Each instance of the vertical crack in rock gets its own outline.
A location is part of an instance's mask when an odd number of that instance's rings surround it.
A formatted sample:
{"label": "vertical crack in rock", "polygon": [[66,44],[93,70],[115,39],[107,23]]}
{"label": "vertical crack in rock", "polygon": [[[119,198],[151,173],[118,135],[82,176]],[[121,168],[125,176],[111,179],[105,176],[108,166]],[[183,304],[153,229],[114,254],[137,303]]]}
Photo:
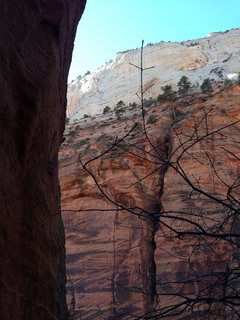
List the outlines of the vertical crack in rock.
{"label": "vertical crack in rock", "polygon": [[156,275],[157,271],[155,259],[156,242],[155,241],[156,232],[159,228],[159,214],[162,210],[161,197],[163,193],[164,189],[164,178],[168,167],[165,161],[168,159],[171,152],[172,145],[172,141],[170,133],[170,129],[166,124],[166,127],[162,134],[157,140],[157,146],[155,150],[157,158],[159,159],[160,168],[158,172],[158,180],[156,194],[154,199],[148,203],[146,212],[149,213],[148,217],[142,218],[145,223],[144,227],[142,231],[141,252],[141,266],[142,284],[144,307],[145,312],[149,315],[154,315],[155,308],[158,303],[158,299],[156,287]]}
{"label": "vertical crack in rock", "polygon": [[141,245],[141,269],[142,277],[143,293],[143,297],[145,308],[145,312],[150,312],[154,310],[154,306],[157,301],[156,290],[156,265],[154,255],[156,247],[155,240],[155,233],[157,229],[157,222],[154,216],[152,216],[145,219],[146,225],[144,229],[143,228],[143,233]]}
{"label": "vertical crack in rock", "polygon": [[157,271],[155,259],[155,255],[156,245],[155,238],[156,232],[159,227],[159,214],[162,210],[161,197],[164,191],[164,178],[168,167],[165,161],[168,159],[171,153],[172,145],[172,141],[169,127],[164,133],[166,134],[158,138],[156,152],[161,164],[159,171],[159,180],[158,184],[159,188],[157,191],[155,203],[152,206],[149,211],[152,214],[146,219],[148,227],[147,249],[145,253],[146,256],[142,256],[143,265],[147,260],[147,264],[143,268],[145,272],[146,277],[144,282],[144,286],[147,294],[145,298],[146,300],[146,306],[145,310],[149,315],[149,312],[154,314],[154,310],[157,303],[158,303],[158,299],[156,287],[156,275]]}
{"label": "vertical crack in rock", "polygon": [[117,313],[116,306],[117,305],[115,295],[116,287],[115,283],[116,273],[116,226],[118,222],[118,207],[114,216],[113,225],[113,240],[112,238],[113,246],[113,269],[111,281],[111,289],[112,295],[111,308],[110,313],[111,311],[112,316],[116,316]]}
{"label": "vertical crack in rock", "polygon": [[[141,318],[159,318],[160,310],[180,300],[170,301],[168,292],[182,292],[181,282],[188,273],[189,262],[200,267],[205,274],[206,267],[200,261],[207,262],[207,270],[211,271],[219,262],[225,260],[223,267],[227,266],[231,270],[238,268],[239,262],[238,251],[228,265],[228,252],[222,247],[218,247],[218,240],[215,247],[207,247],[205,242],[196,248],[195,241],[182,240],[174,235],[164,223],[162,216],[168,212],[200,212],[201,208],[196,205],[194,197],[185,201],[189,191],[188,186],[181,185],[182,179],[168,163],[171,162],[178,169],[176,160],[182,151],[179,145],[182,137],[188,138],[197,123],[210,109],[216,110],[208,121],[209,128],[213,128],[223,121],[230,121],[238,115],[239,85],[215,95],[208,102],[196,100],[187,109],[193,108],[194,112],[189,112],[186,119],[170,128],[173,119],[170,107],[163,115],[160,106],[158,112],[159,119],[148,131],[152,146],[142,137],[133,140],[138,149],[136,153],[122,153],[117,149],[102,161],[98,160],[91,168],[92,172],[100,177],[99,181],[105,193],[120,205],[138,210],[139,216],[120,209],[117,219],[115,204],[108,204],[103,195],[99,193],[92,179],[88,179],[85,170],[79,170],[79,154],[90,151],[88,147],[72,152],[72,146],[68,145],[62,153],[62,157],[60,174],[62,191],[62,206],[66,209],[65,218],[68,246],[68,267],[76,289],[76,303],[75,316],[90,319],[102,318],[109,319],[129,319],[133,316]],[[192,151],[199,153],[203,146],[212,156],[212,160],[219,170],[224,169],[224,178],[229,179],[229,174],[238,169],[236,159],[228,160],[229,153],[222,159],[221,139],[210,139]],[[203,178],[203,182],[211,192],[217,193],[220,189],[213,177],[209,180],[212,170],[208,155],[199,173]],[[198,173],[199,162],[189,154],[183,160],[182,165],[187,174]],[[239,130],[233,127],[233,131],[226,131],[226,135],[234,134],[227,142],[237,155],[235,142]],[[89,157],[100,150],[109,137],[98,142],[93,138],[94,144]],[[75,146],[79,143],[78,139],[89,136],[89,123],[82,123],[86,130],[74,139]],[[231,293],[239,284],[234,277],[229,280],[229,287],[225,287],[226,294]],[[218,217],[218,207],[213,211],[210,202],[202,211]],[[126,129],[123,121],[111,132],[115,136]],[[199,128],[199,137],[206,134],[205,121]],[[225,110],[226,100],[231,102],[228,106],[229,118],[226,118]],[[219,291],[221,285],[211,293],[214,298]],[[237,181],[238,176],[234,174],[228,182]],[[177,283],[180,278],[180,287],[171,286],[173,282]],[[238,220],[233,232],[239,233]],[[84,212],[87,208],[94,208],[94,212]],[[194,287],[194,292],[198,293],[201,286]],[[185,109],[180,100],[179,106],[179,110]],[[108,123],[104,132],[109,132],[110,123]],[[184,230],[186,225],[174,224]],[[73,176],[76,167],[78,168],[77,175]],[[215,257],[209,256],[216,250]],[[184,286],[187,291],[193,288]],[[66,211],[76,210],[74,214]],[[204,104],[204,112],[200,106]],[[155,149],[156,156],[152,155]],[[192,261],[188,260],[190,254]],[[225,252],[226,256],[220,257]]]}

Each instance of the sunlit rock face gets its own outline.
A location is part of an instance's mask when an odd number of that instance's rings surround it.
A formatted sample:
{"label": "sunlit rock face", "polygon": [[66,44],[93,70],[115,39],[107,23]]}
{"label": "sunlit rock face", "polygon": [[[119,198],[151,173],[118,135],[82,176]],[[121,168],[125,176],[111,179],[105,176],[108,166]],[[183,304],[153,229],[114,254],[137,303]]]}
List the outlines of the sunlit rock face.
{"label": "sunlit rock face", "polygon": [[2,0],[0,6],[1,17],[0,34],[0,58],[1,62],[0,73],[0,134],[1,138],[0,167],[0,269],[1,284],[0,289],[0,318],[19,320],[37,319],[41,320],[66,319],[68,314],[65,296],[65,247],[64,232],[60,212],[60,198],[57,167],[58,149],[62,141],[65,114],[67,78],[77,24],[83,12],[85,1],[76,0],[68,1],[58,0],[54,1],[46,0],[20,1]]}
{"label": "sunlit rock face", "polygon": [[[151,316],[157,316],[162,308],[181,301],[181,294],[190,291],[192,297],[200,291],[201,282],[198,278],[195,284],[187,283],[179,290],[176,284],[181,282],[188,273],[200,272],[211,275],[205,280],[210,284],[212,270],[225,272],[232,263],[231,246],[221,241],[197,243],[194,237],[178,237],[167,225],[178,231],[189,229],[187,221],[175,219],[176,215],[200,223],[200,217],[206,217],[203,227],[210,231],[212,221],[218,221],[225,212],[219,204],[194,192],[174,168],[182,168],[189,179],[198,187],[213,195],[226,200],[229,186],[234,186],[235,199],[239,199],[239,122],[239,102],[240,86],[235,85],[210,97],[206,95],[196,95],[186,100],[180,99],[175,105],[175,111],[179,118],[174,119],[171,104],[158,104],[147,110],[146,119],[151,115],[156,115],[156,123],[146,125],[149,141],[142,133],[141,126],[132,131],[120,145],[98,159],[99,154],[129,132],[135,123],[141,122],[141,112],[136,109],[126,111],[118,121],[113,113],[79,121],[76,125],[70,125],[65,133],[66,139],[60,151],[60,181],[62,196],[63,217],[66,230],[67,265],[68,275],[68,301],[73,301],[72,316],[83,319],[130,319],[138,315],[141,319],[146,312],[151,312]],[[205,304],[206,319],[236,319],[234,312],[217,307],[214,314],[207,312],[209,306]],[[168,317],[170,319],[199,319],[204,307],[188,308],[183,315]],[[230,288],[222,286],[212,289],[208,297],[217,297]],[[88,172],[83,169],[82,164],[95,157],[86,167],[94,174],[103,192],[101,192]],[[172,216],[171,220],[153,219],[151,215],[143,215],[147,212]],[[195,143],[196,137],[200,138],[213,131],[224,127],[224,129]],[[173,166],[169,167],[162,165],[161,159],[170,158]],[[180,292],[180,296],[174,298],[167,293],[173,293],[175,284],[176,292]],[[181,141],[186,148],[192,145],[181,157],[183,149]],[[236,218],[235,227],[240,227]],[[122,205],[117,210],[116,203]],[[132,211],[141,213],[136,215]]]}
{"label": "sunlit rock face", "polygon": [[[144,68],[155,67],[144,71],[144,78],[145,88],[152,87],[145,93],[145,98],[156,97],[161,93],[161,87],[170,84],[175,88],[179,80],[183,75],[187,76],[194,85],[199,88],[205,78],[211,78],[220,80],[222,75],[223,78],[233,78],[240,71],[239,62],[240,38],[240,29],[235,29],[228,32],[218,33],[212,33],[206,38],[181,42],[160,42],[153,45],[144,46],[143,63]],[[132,65],[140,66],[140,59],[141,49],[136,49],[118,53],[113,61],[107,63],[95,71],[91,74],[85,76],[69,85],[68,90],[68,101],[67,114],[71,120],[82,118],[85,114],[92,116],[103,112],[104,107],[108,106],[113,109],[116,105],[118,101],[122,100],[126,105],[139,101],[135,93],[139,93],[139,70]]]}

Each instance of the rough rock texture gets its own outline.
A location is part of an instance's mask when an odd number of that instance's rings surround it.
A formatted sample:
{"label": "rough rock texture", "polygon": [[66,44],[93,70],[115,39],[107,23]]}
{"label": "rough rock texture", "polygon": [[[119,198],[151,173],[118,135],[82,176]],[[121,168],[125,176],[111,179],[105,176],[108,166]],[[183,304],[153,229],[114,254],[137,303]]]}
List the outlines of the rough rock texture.
{"label": "rough rock texture", "polygon": [[[226,90],[218,93],[201,104],[197,103],[194,108],[187,114],[182,123],[172,134],[172,144],[171,149],[173,153],[171,160],[175,165],[167,170],[164,176],[164,191],[160,198],[162,209],[167,215],[180,216],[200,225],[210,234],[222,234],[233,231],[238,235],[240,231],[240,225],[238,214],[231,220],[231,213],[226,206],[222,206],[216,199],[239,208],[240,189],[239,185],[240,155],[240,144],[239,140],[240,128],[239,98],[240,86],[233,86]],[[160,228],[156,234],[156,247],[155,256],[157,267],[157,286],[156,291],[160,294],[166,292],[161,283],[179,282],[189,273],[193,278],[195,274],[207,274],[203,281],[190,282],[183,287],[185,292],[190,291],[193,297],[206,294],[210,299],[222,296],[231,289],[231,283],[216,284],[217,280],[216,272],[223,272],[227,273],[233,263],[239,264],[239,244],[231,246],[231,241],[227,241],[216,238],[204,237],[200,240],[191,236],[176,237],[172,231],[160,224]],[[232,313],[224,304],[220,304],[207,311],[208,306],[204,305],[199,308],[193,309],[189,319],[237,319],[236,314],[232,309]],[[189,230],[196,232],[198,228],[186,221],[180,221],[176,219],[163,220],[178,231]],[[179,174],[176,174],[175,168],[183,172],[193,185],[207,193],[209,197],[192,189]],[[172,296],[168,299],[160,298],[159,305],[165,301],[166,305],[171,303]],[[209,290],[207,294],[202,289],[206,283]],[[180,289],[181,285],[176,285],[176,290]],[[208,313],[201,317],[200,312]],[[240,310],[236,306],[237,314]],[[239,290],[239,281],[236,288]],[[215,135],[210,133],[216,131]],[[196,144],[196,137],[199,140]]]}
{"label": "rough rock texture", "polygon": [[61,143],[65,117],[67,76],[70,63],[77,24],[85,5],[85,1],[47,0],[20,1],[6,0],[0,2],[1,21],[0,26],[0,100],[0,134],[1,140],[0,163],[0,257],[0,318],[18,320],[37,319],[41,320],[66,319],[67,313],[65,294],[65,243],[63,226],[60,211],[60,196],[58,182],[58,149]]}
{"label": "rough rock texture", "polygon": [[[240,43],[240,29],[235,29],[228,32],[209,34],[206,38],[182,42],[162,42],[144,47],[144,67],[155,67],[144,71],[144,80],[146,88],[154,83],[155,85],[145,93],[145,98],[151,97],[156,98],[161,92],[161,87],[170,84],[175,88],[179,80],[183,75],[187,76],[196,87],[202,84],[203,80],[209,77],[218,80],[229,78],[230,79],[240,72],[240,63],[239,59]],[[116,105],[118,101],[123,100],[126,105],[138,101],[135,93],[139,92],[139,76],[138,69],[129,63],[140,66],[140,49],[136,49],[118,53],[113,61],[105,64],[91,74],[73,82],[68,88],[68,101],[67,114],[71,120],[82,118],[86,114],[92,116],[103,112],[104,107],[108,106],[113,109]]]}
{"label": "rough rock texture", "polygon": [[[148,110],[146,118],[153,113],[158,121],[147,125],[148,136],[153,146],[143,137],[141,125],[135,128],[117,148],[88,164],[87,168],[93,172],[105,195],[100,192],[92,178],[82,167],[82,163],[98,155],[112,145],[116,139],[124,136],[136,122],[140,121],[140,112],[128,110],[119,121],[111,114],[83,120],[67,128],[65,142],[60,152],[60,181],[62,196],[63,217],[66,229],[67,267],[69,279],[68,286],[68,298],[72,303],[72,316],[83,319],[132,319],[149,311],[154,317],[163,306],[172,304],[176,300],[166,294],[173,291],[170,281],[181,281],[186,273],[201,267],[205,273],[226,268],[232,263],[229,245],[221,242],[211,243],[212,251],[204,243],[199,245],[193,238],[180,239],[161,223],[157,223],[153,216],[144,215],[145,211],[150,212],[172,214],[186,211],[190,213],[190,218],[194,220],[194,214],[204,217],[218,218],[222,211],[216,203],[194,194],[176,173],[174,169],[161,164],[160,157],[167,159],[172,153],[172,162],[175,163],[182,150],[179,146],[179,139],[187,141],[199,122],[197,134],[200,136],[206,134],[206,130],[214,130],[240,119],[239,114],[239,86],[234,86],[226,90],[216,93],[211,97],[197,95],[189,100],[180,99],[174,107],[177,118],[173,120],[172,109],[169,104],[157,105]],[[237,182],[239,166],[239,122],[233,126],[228,127],[218,134],[203,140],[189,149],[180,162],[189,178],[212,194],[223,198],[226,197],[227,186]],[[169,317],[167,319],[235,319],[237,315],[218,308],[214,317],[210,311],[201,318],[201,313],[205,307],[195,308],[186,311],[185,315]],[[198,284],[184,286],[184,292],[190,290],[191,296],[199,292]],[[186,223],[172,219],[169,223],[179,230],[186,228]],[[214,161],[220,177],[215,176],[210,160]],[[217,287],[209,296],[217,296],[219,290],[228,290]],[[116,209],[116,205],[111,200],[121,204],[122,208]],[[238,200],[240,192],[237,185],[235,191]],[[206,121],[200,121],[210,111]],[[224,145],[230,152],[223,153]],[[131,211],[137,211],[140,215],[132,214]],[[130,211],[123,210],[127,206]],[[207,222],[208,228],[212,224]],[[163,222],[168,223],[166,218]]]}

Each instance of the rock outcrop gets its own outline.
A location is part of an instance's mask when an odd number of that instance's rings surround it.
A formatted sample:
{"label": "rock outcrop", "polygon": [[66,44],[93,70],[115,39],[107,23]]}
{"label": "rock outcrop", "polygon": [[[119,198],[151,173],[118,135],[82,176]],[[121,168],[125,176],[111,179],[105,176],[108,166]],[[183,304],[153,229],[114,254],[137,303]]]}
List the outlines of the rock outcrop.
{"label": "rock outcrop", "polygon": [[[197,94],[187,99],[181,99],[172,106],[167,103],[155,105],[148,110],[145,116],[148,121],[153,114],[155,121],[149,121],[146,127],[148,140],[144,134],[141,124],[141,111],[127,109],[118,121],[112,113],[94,118],[85,119],[67,128],[65,141],[60,152],[60,183],[61,187],[63,216],[66,232],[68,283],[68,297],[72,304],[72,316],[83,319],[133,319],[146,313],[154,319],[158,319],[157,315],[176,303],[181,303],[184,295],[201,298],[207,292],[201,291],[201,285],[208,283],[208,299],[220,298],[229,288],[220,278],[221,271],[226,274],[238,253],[232,254],[233,239],[229,242],[202,236],[202,242],[193,236],[181,236],[182,231],[199,231],[194,223],[199,223],[209,232],[216,230],[218,221],[227,220],[227,211],[217,202],[192,189],[183,177],[187,177],[195,186],[228,203],[229,190],[234,199],[239,199],[239,126],[239,99],[240,87],[236,85],[226,90],[220,91],[211,96]],[[184,313],[166,319],[235,319],[237,315],[218,304],[211,306],[197,303],[186,308]],[[218,277],[219,285],[210,286],[217,279],[213,277]],[[105,152],[109,147],[110,151],[100,156],[101,151]],[[219,230],[223,231],[227,227],[223,224]],[[183,169],[184,176],[176,172]],[[87,172],[82,166],[87,163]],[[236,219],[234,223],[236,229],[238,224]],[[113,144],[119,141],[118,148]],[[95,182],[89,173],[93,173]],[[169,160],[169,164],[162,159]]]}
{"label": "rock outcrop", "polygon": [[[227,32],[222,32],[209,34],[206,38],[182,42],[162,42],[154,44],[150,44],[144,47],[144,55],[143,57],[144,67],[155,67],[144,71],[145,88],[155,84],[145,94],[145,98],[156,98],[161,92],[161,87],[170,84],[175,88],[180,78],[184,75],[188,77],[192,83],[198,88],[202,84],[203,80],[209,77],[217,80],[234,78],[240,71],[239,62],[240,40],[240,29],[234,29]],[[112,110],[121,99],[127,105],[134,102],[139,103],[135,93],[139,93],[139,70],[132,65],[140,66],[140,49],[136,49],[118,53],[113,61],[107,63],[92,73],[81,78],[73,82],[68,88],[68,103],[67,114],[72,121],[81,118],[86,114],[92,116],[102,113],[104,108],[108,105]]]}
{"label": "rock outcrop", "polygon": [[64,231],[60,211],[60,195],[58,181],[58,149],[62,141],[66,103],[67,76],[71,60],[74,39],[77,25],[85,6],[85,0],[57,1],[43,0],[23,1],[3,0],[0,5],[1,18],[0,31],[0,98],[0,132],[1,140],[0,163],[0,254],[1,258],[0,265],[0,319],[20,320],[37,319],[41,320],[66,319],[68,315],[65,296],[65,246]]}

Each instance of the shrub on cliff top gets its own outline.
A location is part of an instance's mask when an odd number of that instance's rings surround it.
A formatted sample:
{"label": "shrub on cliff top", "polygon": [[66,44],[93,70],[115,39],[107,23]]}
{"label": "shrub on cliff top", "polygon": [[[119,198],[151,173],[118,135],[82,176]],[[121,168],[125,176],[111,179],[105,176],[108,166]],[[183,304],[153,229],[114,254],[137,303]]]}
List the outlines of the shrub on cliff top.
{"label": "shrub on cliff top", "polygon": [[160,102],[169,101],[170,101],[175,98],[175,93],[172,89],[172,86],[171,85],[167,85],[162,87],[161,88],[163,92],[163,93],[159,95],[157,100]]}
{"label": "shrub on cliff top", "polygon": [[202,92],[204,93],[208,93],[212,91],[213,89],[211,80],[208,78],[206,79],[205,79],[200,87]]}
{"label": "shrub on cliff top", "polygon": [[186,76],[182,76],[178,83],[178,88],[179,88],[178,90],[179,94],[187,95],[187,94],[191,87],[191,83],[187,77]]}
{"label": "shrub on cliff top", "polygon": [[117,105],[117,108],[121,108],[121,107],[125,106],[124,102],[121,100],[117,103],[116,107]]}
{"label": "shrub on cliff top", "polygon": [[103,110],[103,114],[105,114],[109,112],[110,111],[110,107],[108,106],[106,106]]}
{"label": "shrub on cliff top", "polygon": [[238,75],[237,84],[240,85],[240,72]]}

